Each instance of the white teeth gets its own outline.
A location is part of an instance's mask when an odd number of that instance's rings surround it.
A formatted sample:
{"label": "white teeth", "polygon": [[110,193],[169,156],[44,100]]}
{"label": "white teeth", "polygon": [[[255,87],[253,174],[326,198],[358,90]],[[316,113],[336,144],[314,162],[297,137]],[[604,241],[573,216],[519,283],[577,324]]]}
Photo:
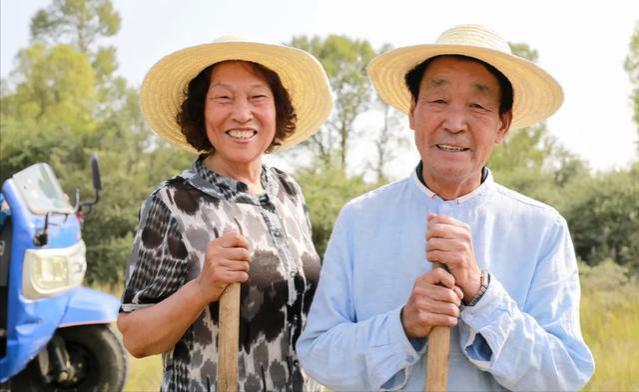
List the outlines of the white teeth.
{"label": "white teeth", "polygon": [[239,139],[246,140],[251,139],[256,133],[255,131],[251,130],[231,130],[227,132],[231,137]]}
{"label": "white teeth", "polygon": [[437,147],[443,150],[450,151],[463,151],[467,149],[463,147],[454,146],[450,145],[438,144]]}

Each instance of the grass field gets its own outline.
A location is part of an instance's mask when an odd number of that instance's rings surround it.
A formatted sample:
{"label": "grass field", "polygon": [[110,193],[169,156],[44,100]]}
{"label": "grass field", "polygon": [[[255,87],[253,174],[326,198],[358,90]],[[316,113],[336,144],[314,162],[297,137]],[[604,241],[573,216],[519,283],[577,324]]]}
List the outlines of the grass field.
{"label": "grass field", "polygon": [[161,354],[140,359],[130,357],[130,368],[128,378],[125,387],[125,391],[137,392],[138,391],[159,391],[162,377],[162,369]]}
{"label": "grass field", "polygon": [[[605,263],[595,268],[581,266],[582,280],[581,324],[584,337],[596,358],[596,373],[583,391],[639,391],[639,285],[636,280],[629,279],[622,268],[612,263]],[[129,376],[125,391],[158,391],[161,380],[161,357],[159,355],[141,359],[131,358]]]}
{"label": "grass field", "polygon": [[583,390],[590,391],[639,391],[639,285],[637,281],[629,279],[621,267],[609,262],[594,268],[582,267],[582,287],[581,324],[584,337],[595,357],[596,367],[595,375]]}

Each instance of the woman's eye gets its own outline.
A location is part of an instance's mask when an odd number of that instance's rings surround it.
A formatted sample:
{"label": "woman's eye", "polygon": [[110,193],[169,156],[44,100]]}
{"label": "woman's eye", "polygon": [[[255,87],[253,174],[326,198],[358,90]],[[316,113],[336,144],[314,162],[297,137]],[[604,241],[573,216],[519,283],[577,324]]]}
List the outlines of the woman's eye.
{"label": "woman's eye", "polygon": [[432,100],[431,103],[440,104],[445,104],[446,102],[446,100],[442,99],[434,99],[436,100]]}

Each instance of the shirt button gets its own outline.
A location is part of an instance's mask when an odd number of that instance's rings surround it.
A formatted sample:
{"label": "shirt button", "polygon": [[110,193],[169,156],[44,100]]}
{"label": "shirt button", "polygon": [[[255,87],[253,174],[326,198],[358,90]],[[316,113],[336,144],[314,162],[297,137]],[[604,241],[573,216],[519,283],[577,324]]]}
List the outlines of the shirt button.
{"label": "shirt button", "polygon": [[275,229],[273,232],[273,235],[276,237],[280,237],[282,234],[280,230],[279,229]]}
{"label": "shirt button", "polygon": [[290,273],[289,271],[289,275],[292,279],[293,278],[296,276],[296,272],[292,271]]}

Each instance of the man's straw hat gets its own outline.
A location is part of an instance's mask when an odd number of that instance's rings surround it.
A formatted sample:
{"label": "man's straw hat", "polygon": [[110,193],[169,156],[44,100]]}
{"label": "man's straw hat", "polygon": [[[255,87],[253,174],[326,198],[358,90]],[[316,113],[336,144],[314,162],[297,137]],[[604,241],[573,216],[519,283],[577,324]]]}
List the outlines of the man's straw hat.
{"label": "man's straw hat", "polygon": [[514,93],[512,129],[523,128],[545,120],[557,110],[563,101],[562,88],[554,78],[538,66],[528,60],[512,54],[508,43],[496,33],[484,27],[476,25],[461,25],[448,30],[441,34],[436,43],[404,47],[393,50],[375,57],[368,66],[368,73],[377,91],[383,100],[400,111],[408,114],[410,108],[411,96],[405,82],[405,75],[417,65],[429,58],[440,55],[457,54],[479,59],[493,66],[505,75],[512,84]]}
{"label": "man's straw hat", "polygon": [[277,73],[283,85],[289,93],[297,118],[295,132],[285,139],[277,149],[289,147],[302,142],[317,131],[330,114],[332,107],[332,97],[329,83],[325,71],[317,60],[305,51],[280,45],[256,42],[234,37],[222,37],[211,43],[186,48],[175,52],[161,59],[148,72],[142,84],[140,98],[142,111],[151,128],[160,136],[168,141],[192,152],[197,152],[186,140],[175,118],[185,98],[185,93],[189,82],[205,68],[216,63],[229,60],[240,60],[258,63]]}

